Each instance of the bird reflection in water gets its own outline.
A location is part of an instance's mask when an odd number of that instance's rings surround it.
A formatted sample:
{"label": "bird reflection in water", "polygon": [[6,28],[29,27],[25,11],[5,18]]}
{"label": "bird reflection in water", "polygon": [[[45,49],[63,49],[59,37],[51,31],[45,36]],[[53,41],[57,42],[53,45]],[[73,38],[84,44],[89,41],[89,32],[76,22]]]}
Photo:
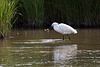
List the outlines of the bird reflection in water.
{"label": "bird reflection in water", "polygon": [[[60,46],[56,46],[54,50],[54,59],[55,63],[62,63],[71,59],[74,59],[77,54],[77,45],[75,44],[71,45],[66,45]],[[67,63],[68,63],[68,62],[67,61]]]}

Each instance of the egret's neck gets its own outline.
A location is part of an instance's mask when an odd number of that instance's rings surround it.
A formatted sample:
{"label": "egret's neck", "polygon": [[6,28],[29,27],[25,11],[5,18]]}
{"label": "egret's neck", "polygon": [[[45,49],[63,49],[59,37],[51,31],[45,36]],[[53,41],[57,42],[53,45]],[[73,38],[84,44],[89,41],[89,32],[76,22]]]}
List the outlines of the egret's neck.
{"label": "egret's neck", "polygon": [[58,25],[54,25],[54,28],[58,28]]}
{"label": "egret's neck", "polygon": [[56,25],[53,27],[55,31],[59,31],[59,25]]}

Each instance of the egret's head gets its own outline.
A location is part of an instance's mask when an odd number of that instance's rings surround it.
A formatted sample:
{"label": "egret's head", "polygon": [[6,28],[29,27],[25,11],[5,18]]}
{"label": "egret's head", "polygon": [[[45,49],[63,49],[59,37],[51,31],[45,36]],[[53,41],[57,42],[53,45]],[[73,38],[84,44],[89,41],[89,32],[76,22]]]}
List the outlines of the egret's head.
{"label": "egret's head", "polygon": [[54,22],[54,24],[53,22],[51,26],[53,27],[59,24],[56,22]]}

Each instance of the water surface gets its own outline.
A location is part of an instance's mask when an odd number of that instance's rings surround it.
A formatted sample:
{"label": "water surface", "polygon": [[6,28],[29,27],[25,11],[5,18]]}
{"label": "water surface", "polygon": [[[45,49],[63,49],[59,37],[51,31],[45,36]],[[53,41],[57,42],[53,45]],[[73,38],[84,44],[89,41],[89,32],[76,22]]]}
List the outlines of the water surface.
{"label": "water surface", "polygon": [[11,31],[11,35],[10,39],[8,39],[0,40],[0,67],[100,67],[100,29],[86,29],[82,30],[78,30],[78,33],[76,35],[72,34],[70,35],[71,39],[71,41],[68,40],[67,35],[65,37],[65,41],[62,41],[62,35],[54,31],[46,32],[42,30],[13,30]]}

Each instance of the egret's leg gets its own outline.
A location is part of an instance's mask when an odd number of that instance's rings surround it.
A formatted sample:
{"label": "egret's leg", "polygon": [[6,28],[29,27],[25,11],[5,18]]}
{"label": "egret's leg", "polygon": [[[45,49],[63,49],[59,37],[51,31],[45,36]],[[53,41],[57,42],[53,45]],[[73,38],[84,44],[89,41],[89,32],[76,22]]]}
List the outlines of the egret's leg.
{"label": "egret's leg", "polygon": [[70,41],[70,37],[67,33],[67,35]]}
{"label": "egret's leg", "polygon": [[64,39],[64,34],[63,36],[63,41]]}

